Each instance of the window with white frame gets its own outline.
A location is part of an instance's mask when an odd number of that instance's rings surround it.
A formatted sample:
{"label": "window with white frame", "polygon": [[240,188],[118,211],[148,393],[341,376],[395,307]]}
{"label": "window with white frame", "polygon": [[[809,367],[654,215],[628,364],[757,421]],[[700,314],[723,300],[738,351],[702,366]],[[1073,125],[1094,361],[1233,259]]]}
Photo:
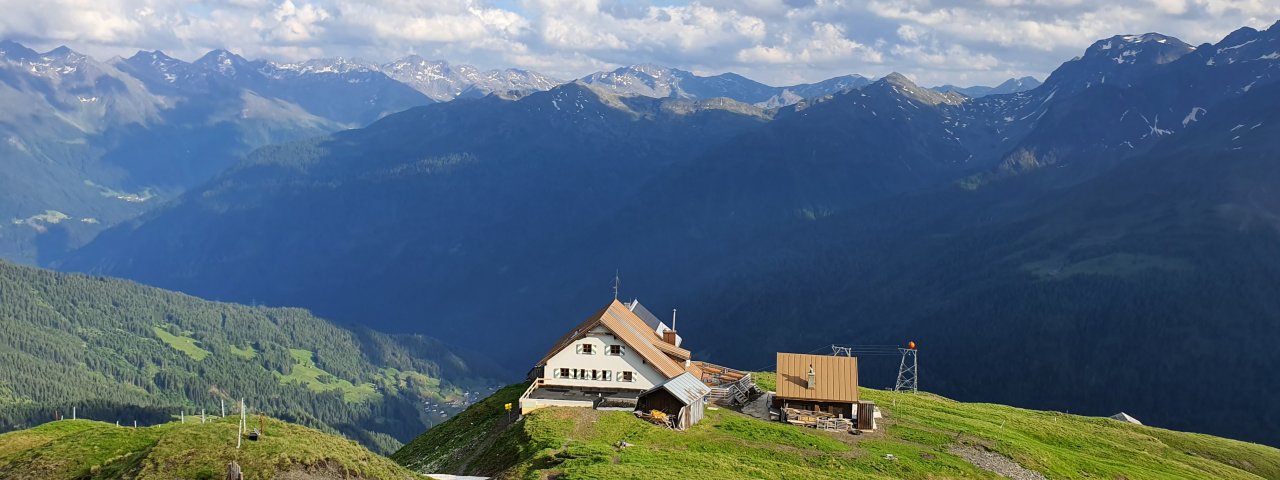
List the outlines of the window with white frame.
{"label": "window with white frame", "polygon": [[623,355],[623,345],[609,345],[608,347],[607,354],[615,356],[619,356]]}
{"label": "window with white frame", "polygon": [[588,343],[580,344],[580,348],[579,350],[581,354],[585,354],[589,355],[594,353],[593,350],[593,345]]}
{"label": "window with white frame", "polygon": [[620,371],[619,381],[626,382],[630,382],[634,381],[633,378],[633,372],[629,371]]}
{"label": "window with white frame", "polygon": [[560,368],[559,371],[559,378],[569,378],[570,376],[570,369],[568,368]]}

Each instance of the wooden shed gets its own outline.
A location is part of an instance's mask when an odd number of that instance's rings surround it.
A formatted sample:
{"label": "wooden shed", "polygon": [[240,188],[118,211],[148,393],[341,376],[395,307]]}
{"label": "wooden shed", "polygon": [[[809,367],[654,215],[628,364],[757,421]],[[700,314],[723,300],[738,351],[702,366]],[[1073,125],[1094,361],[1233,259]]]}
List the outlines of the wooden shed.
{"label": "wooden shed", "polygon": [[642,394],[639,400],[639,410],[643,411],[654,410],[662,411],[674,419],[674,427],[681,430],[685,429],[699,422],[703,418],[705,405],[710,389],[693,374],[686,372]]}
{"label": "wooden shed", "polygon": [[849,419],[857,417],[858,391],[858,376],[857,359],[853,357],[783,353],[777,353],[777,389],[773,403],[774,408],[800,410]]}

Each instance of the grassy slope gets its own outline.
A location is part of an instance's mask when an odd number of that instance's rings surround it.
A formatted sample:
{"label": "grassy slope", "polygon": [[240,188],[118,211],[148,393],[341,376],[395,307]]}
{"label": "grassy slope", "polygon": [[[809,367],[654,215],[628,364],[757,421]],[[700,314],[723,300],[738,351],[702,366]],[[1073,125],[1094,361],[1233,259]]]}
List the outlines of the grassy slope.
{"label": "grassy slope", "polygon": [[223,478],[228,463],[233,460],[239,463],[248,479],[276,478],[287,473],[295,478],[335,478],[400,479],[413,477],[411,472],[349,440],[304,427],[272,419],[266,420],[264,437],[257,441],[245,440],[241,449],[235,449],[236,417],[229,417],[203,424],[198,422],[172,423],[136,429],[87,420],[53,422],[30,429],[0,435],[0,478],[31,478],[54,479],[89,478],[183,479]]}
{"label": "grassy slope", "polygon": [[518,384],[505,387],[487,398],[471,406],[458,415],[434,427],[411,441],[391,456],[392,459],[417,471],[425,473],[445,473],[466,471],[480,471],[495,472],[508,465],[486,466],[486,460],[493,460],[485,455],[473,460],[473,455],[483,453],[478,450],[493,436],[495,428],[506,414],[505,403],[516,403],[529,384]]}
{"label": "grassy slope", "polygon": [[[1250,443],[1134,425],[1105,419],[1019,409],[997,405],[960,403],[930,394],[900,395],[864,389],[864,399],[877,401],[884,413],[881,433],[857,436],[827,433],[753,419],[727,410],[708,411],[705,421],[686,432],[671,432],[637,420],[627,413],[555,408],[533,412],[523,421],[493,437],[492,423],[502,415],[501,404],[519,396],[524,386],[513,386],[406,445],[392,458],[418,471],[496,475],[509,478],[540,478],[553,472],[561,479],[588,478],[997,478],[947,451],[960,444],[998,452],[1052,478],[1112,478],[1143,479],[1172,478],[1280,478],[1280,450]],[[635,446],[620,449],[615,446],[623,440]]]}

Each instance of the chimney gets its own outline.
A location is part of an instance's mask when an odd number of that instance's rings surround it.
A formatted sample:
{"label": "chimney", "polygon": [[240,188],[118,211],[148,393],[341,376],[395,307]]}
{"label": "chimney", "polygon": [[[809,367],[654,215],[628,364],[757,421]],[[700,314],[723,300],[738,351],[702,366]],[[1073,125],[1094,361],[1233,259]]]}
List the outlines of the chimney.
{"label": "chimney", "polygon": [[815,371],[813,365],[811,364],[808,369],[807,382],[806,389],[812,389],[816,387]]}
{"label": "chimney", "polygon": [[676,309],[673,309],[672,322],[671,328],[663,331],[662,336],[663,341],[677,347],[677,333],[675,329],[676,313]]}

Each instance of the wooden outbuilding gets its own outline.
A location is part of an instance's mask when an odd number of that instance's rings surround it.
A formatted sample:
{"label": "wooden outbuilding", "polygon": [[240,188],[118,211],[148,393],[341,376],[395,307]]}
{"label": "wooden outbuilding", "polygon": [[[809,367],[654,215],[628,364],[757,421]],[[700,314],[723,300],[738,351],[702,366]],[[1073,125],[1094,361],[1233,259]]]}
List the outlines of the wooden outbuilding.
{"label": "wooden outbuilding", "polygon": [[660,386],[654,388],[642,394],[639,399],[639,410],[643,412],[657,410],[666,414],[674,420],[672,427],[683,430],[699,422],[703,417],[706,402],[711,389],[691,373],[686,372],[672,379]]}
{"label": "wooden outbuilding", "polygon": [[779,352],[777,356],[776,392],[772,406],[781,410],[791,409],[839,418],[852,419],[858,416],[858,372],[856,357],[783,353]]}

